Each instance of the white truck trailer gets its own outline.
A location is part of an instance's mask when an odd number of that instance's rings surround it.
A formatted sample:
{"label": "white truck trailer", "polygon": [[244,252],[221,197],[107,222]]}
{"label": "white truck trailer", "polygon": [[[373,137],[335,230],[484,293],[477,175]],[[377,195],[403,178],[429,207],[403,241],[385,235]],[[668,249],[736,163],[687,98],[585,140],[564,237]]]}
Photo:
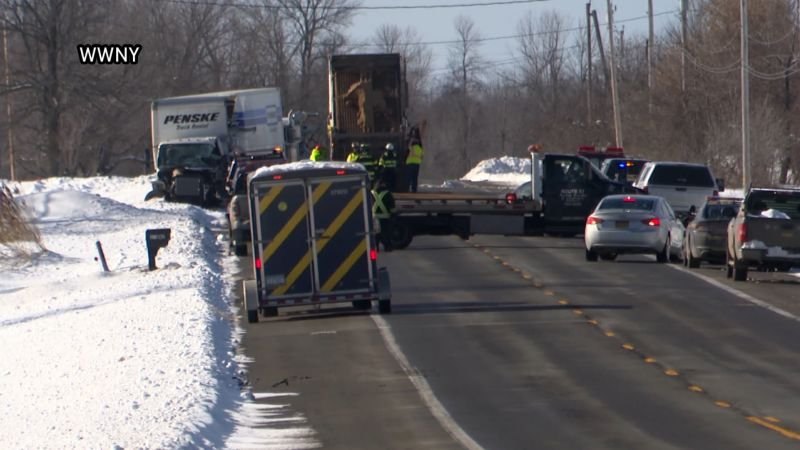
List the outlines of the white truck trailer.
{"label": "white truck trailer", "polygon": [[157,178],[147,198],[162,196],[171,201],[181,201],[206,205],[220,203],[225,196],[225,182],[229,165],[234,156],[257,156],[273,153],[282,153],[285,149],[285,141],[280,92],[277,87],[217,92],[153,100],[151,109],[152,152]]}

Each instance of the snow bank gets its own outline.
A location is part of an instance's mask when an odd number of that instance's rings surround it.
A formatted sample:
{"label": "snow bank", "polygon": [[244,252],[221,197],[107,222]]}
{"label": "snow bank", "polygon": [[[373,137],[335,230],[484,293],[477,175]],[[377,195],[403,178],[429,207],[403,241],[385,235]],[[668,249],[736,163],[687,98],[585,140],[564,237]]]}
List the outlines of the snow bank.
{"label": "snow bank", "polygon": [[500,183],[505,183],[511,185],[518,185],[530,180],[531,166],[531,160],[527,158],[523,158],[507,156],[497,158],[493,158],[482,161],[460,179],[463,180],[477,182],[484,181]]}

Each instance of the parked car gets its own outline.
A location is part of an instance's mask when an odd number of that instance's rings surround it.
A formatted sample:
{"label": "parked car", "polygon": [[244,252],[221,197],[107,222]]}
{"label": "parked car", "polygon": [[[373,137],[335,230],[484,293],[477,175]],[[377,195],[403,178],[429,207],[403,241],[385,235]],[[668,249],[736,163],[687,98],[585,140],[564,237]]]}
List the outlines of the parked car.
{"label": "parked car", "polygon": [[611,158],[603,161],[600,171],[609,178],[613,180],[631,185],[636,181],[644,166],[649,161],[644,159],[622,158]]}
{"label": "parked car", "polygon": [[710,197],[702,206],[696,215],[692,216],[686,227],[686,235],[684,239],[683,254],[684,265],[690,268],[699,268],[702,261],[721,264],[725,262],[725,249],[727,234],[727,226],[731,219],[737,215],[742,202],[742,198],[730,198]]}
{"label": "parked car", "polygon": [[658,263],[680,260],[684,227],[666,200],[660,196],[638,195],[613,195],[603,198],[586,221],[584,237],[587,261],[597,261],[598,257],[605,260],[613,260],[620,254],[656,254]]}
{"label": "parked car", "polygon": [[680,162],[656,162],[652,161],[645,164],[638,178],[633,186],[641,192],[647,194],[660,196],[666,199],[677,215],[682,217],[687,215],[693,205],[696,209],[703,204],[708,197],[715,196],[725,189],[722,179],[715,179],[710,168],[706,165]]}

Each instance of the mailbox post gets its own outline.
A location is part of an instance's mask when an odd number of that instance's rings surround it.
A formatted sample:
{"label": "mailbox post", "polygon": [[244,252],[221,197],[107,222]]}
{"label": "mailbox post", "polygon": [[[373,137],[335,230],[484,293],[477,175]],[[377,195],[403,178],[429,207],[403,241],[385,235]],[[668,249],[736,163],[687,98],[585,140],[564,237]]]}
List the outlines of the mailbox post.
{"label": "mailbox post", "polygon": [[156,269],[155,259],[159,250],[167,245],[171,236],[171,229],[167,228],[162,229],[150,229],[146,230],[146,241],[148,256],[149,270],[151,271]]}

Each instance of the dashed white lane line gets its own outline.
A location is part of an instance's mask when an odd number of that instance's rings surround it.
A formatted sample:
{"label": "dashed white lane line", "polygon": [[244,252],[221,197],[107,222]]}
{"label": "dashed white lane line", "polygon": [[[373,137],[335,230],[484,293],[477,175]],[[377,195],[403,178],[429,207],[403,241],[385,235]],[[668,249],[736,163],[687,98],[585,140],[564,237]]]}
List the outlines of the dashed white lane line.
{"label": "dashed white lane line", "polygon": [[772,312],[794,321],[800,322],[800,317],[797,316],[787,311],[738,290],[705,275],[703,275],[676,265],[668,264],[666,265],[672,268],[692,275],[741,299],[766,309]]}
{"label": "dashed white lane line", "polygon": [[478,450],[483,448],[467,434],[455,421],[435,395],[427,381],[410,363],[398,344],[392,332],[389,324],[380,315],[372,314],[371,317],[376,324],[387,348],[415,387],[424,403],[443,428],[447,432],[460,444],[465,448],[471,450]]}

